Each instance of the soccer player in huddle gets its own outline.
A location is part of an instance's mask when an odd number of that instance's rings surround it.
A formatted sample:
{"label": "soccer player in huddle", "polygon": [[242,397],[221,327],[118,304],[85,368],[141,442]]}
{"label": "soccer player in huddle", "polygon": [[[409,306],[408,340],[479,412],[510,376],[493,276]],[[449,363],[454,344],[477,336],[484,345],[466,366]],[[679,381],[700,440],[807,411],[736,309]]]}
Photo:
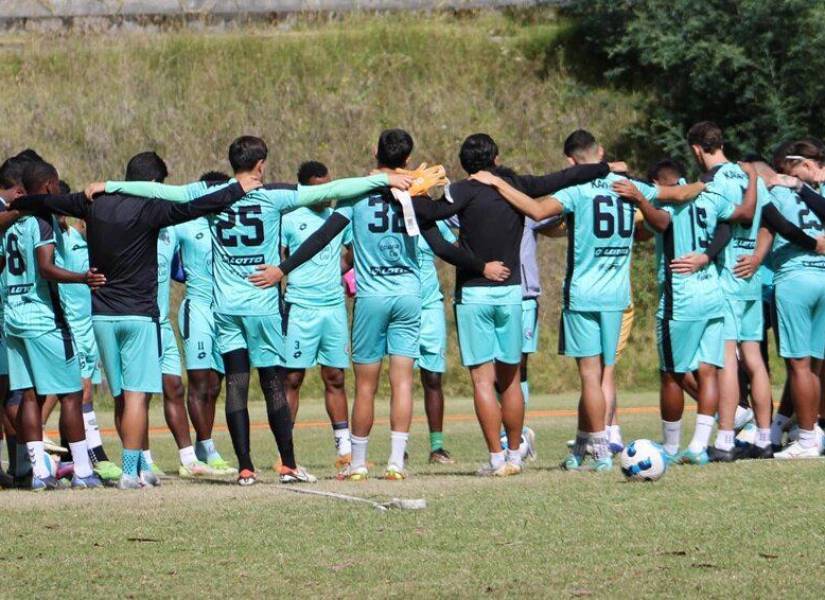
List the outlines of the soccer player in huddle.
{"label": "soccer player in huddle", "polygon": [[[257,478],[250,452],[248,398],[250,370],[256,367],[265,400],[268,420],[281,456],[280,480],[284,483],[316,481],[314,477],[296,463],[292,435],[292,421],[285,392],[284,345],[280,308],[280,290],[276,287],[261,288],[252,282],[258,268],[277,262],[282,214],[299,207],[340,199],[359,197],[374,189],[385,186],[408,187],[409,177],[381,173],[369,177],[337,180],[324,185],[310,186],[271,184],[246,195],[233,206],[209,221],[213,239],[213,305],[219,346],[223,356],[226,373],[226,418],[239,464],[238,484],[253,485]],[[264,175],[268,150],[263,140],[252,136],[241,136],[229,146],[229,159],[235,178],[261,180]],[[222,189],[220,185],[204,190],[201,185],[172,186],[151,182],[106,182],[106,192],[120,191],[151,198],[166,198],[180,202],[214,189]]]}
{"label": "soccer player in huddle", "polygon": [[[345,370],[349,365],[349,326],[342,282],[342,249],[352,246],[352,228],[348,225],[314,258],[291,271],[287,281],[284,312],[286,388],[292,419],[296,420],[298,410],[300,389],[307,369],[319,365],[324,388],[325,407],[332,426],[336,455],[336,466],[340,471],[351,462],[351,448],[345,380]],[[298,209],[283,215],[281,243],[284,259],[295,252],[334,213],[328,202]],[[327,167],[318,161],[309,161],[301,164],[297,175],[300,186],[328,184],[331,180]],[[250,280],[265,286],[267,279],[263,273]]]}
{"label": "soccer player in huddle", "polygon": [[[353,341],[352,356],[356,378],[356,393],[352,413],[352,463],[338,475],[341,479],[362,480],[368,478],[367,451],[369,436],[374,420],[374,402],[384,357],[389,356],[389,372],[391,391],[390,427],[391,451],[384,474],[385,479],[398,480],[406,478],[405,455],[413,409],[412,392],[413,366],[419,355],[421,316],[421,285],[416,239],[408,232],[401,207],[388,189],[347,201],[339,201],[331,218],[275,271],[277,280],[319,252],[351,223],[357,287],[352,336]],[[400,129],[388,129],[380,134],[376,150],[377,173],[389,175],[406,166],[413,149],[413,140],[409,133]],[[446,242],[433,222],[422,223],[422,232],[435,253],[449,261],[466,264],[480,275],[484,273],[493,278],[499,277],[505,272],[499,263],[485,263]]]}

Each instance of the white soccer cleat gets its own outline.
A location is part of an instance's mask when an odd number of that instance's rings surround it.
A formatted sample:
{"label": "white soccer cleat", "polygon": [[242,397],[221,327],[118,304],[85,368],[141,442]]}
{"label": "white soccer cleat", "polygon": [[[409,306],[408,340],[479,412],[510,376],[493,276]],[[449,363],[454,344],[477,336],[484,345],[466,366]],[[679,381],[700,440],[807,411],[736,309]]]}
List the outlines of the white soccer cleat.
{"label": "white soccer cleat", "polygon": [[522,436],[522,443],[519,449],[523,459],[534,461],[537,459],[536,440],[536,433],[530,428],[525,426]]}
{"label": "white soccer cleat", "polygon": [[800,443],[797,441],[791,444],[781,451],[774,453],[774,459],[781,460],[812,459],[819,458],[820,454],[818,446],[807,448],[802,447]]}
{"label": "white soccer cleat", "polygon": [[739,406],[736,411],[734,427],[735,431],[739,431],[749,423],[753,421],[754,417],[754,411],[750,408],[745,408]]}

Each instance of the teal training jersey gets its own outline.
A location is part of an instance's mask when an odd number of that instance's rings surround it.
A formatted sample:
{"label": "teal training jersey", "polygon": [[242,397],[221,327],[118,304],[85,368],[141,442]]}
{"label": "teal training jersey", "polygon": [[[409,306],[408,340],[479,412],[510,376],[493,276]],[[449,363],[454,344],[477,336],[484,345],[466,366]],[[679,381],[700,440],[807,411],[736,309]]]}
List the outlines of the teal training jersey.
{"label": "teal training jersey", "polygon": [[[741,300],[757,300],[761,298],[761,278],[758,273],[749,279],[738,278],[734,275],[733,270],[740,256],[753,254],[761,221],[761,210],[770,200],[770,193],[762,180],[758,179],[757,202],[754,217],[751,224],[731,223],[732,238],[717,258],[721,287],[726,296]],[[725,163],[712,173],[713,179],[706,183],[706,189],[723,197],[735,207],[742,204],[749,180],[747,175],[736,163]]]}
{"label": "teal training jersey", "polygon": [[[423,236],[418,236],[418,245],[417,249],[420,272],[422,307],[426,307],[441,302],[443,297],[438,276],[438,272],[435,265],[435,255]],[[448,243],[456,243],[457,238],[453,231],[442,220],[436,223],[441,234]]]}
{"label": "teal training jersey", "polygon": [[53,301],[58,301],[57,289],[50,286],[49,282],[40,277],[36,257],[36,249],[42,246],[55,243],[54,230],[51,223],[35,217],[24,217],[11,226],[3,235],[2,252],[6,262],[2,275],[3,283],[7,291],[7,301],[4,320],[5,332],[9,335],[32,338],[56,329],[56,307]]}
{"label": "teal training jersey", "polygon": [[172,262],[178,246],[175,227],[166,227],[159,231],[157,247],[158,255],[158,294],[157,298],[160,322],[168,321],[169,317],[170,291]]}
{"label": "teal training jersey", "polygon": [[[607,177],[564,189],[553,195],[564,207],[568,231],[568,259],[563,291],[564,309],[574,311],[622,311],[630,305],[630,266],[634,228],[635,206],[612,190],[612,183],[625,178],[611,173]],[[650,201],[656,197],[656,188],[640,182],[633,182]]]}
{"label": "teal training jersey", "polygon": [[[802,249],[777,234],[774,239],[770,258],[774,273],[774,281],[778,282],[791,273],[803,270],[825,274],[825,257]],[[773,204],[783,217],[801,229],[810,236],[815,238],[823,235],[823,225],[819,218],[811,211],[796,192],[788,188],[776,186],[771,191]]]}
{"label": "teal training jersey", "polygon": [[[72,226],[68,226],[65,231],[55,230],[60,232],[62,243],[58,244],[55,256],[55,264],[63,269],[77,273],[86,273],[89,269],[89,254],[86,240],[80,232]],[[86,285],[62,283],[59,286],[59,296],[67,319],[70,325],[91,319],[92,301],[90,288]]]}
{"label": "teal training jersey", "polygon": [[407,235],[401,206],[388,194],[377,193],[354,200],[338,203],[335,210],[351,222],[356,278],[356,297],[390,297],[406,295],[420,296],[420,272],[417,254],[417,239]]}
{"label": "teal training jersey", "polygon": [[[285,296],[287,302],[305,306],[331,306],[344,302],[341,267],[341,247],[352,243],[351,225],[349,225],[314,257],[289,273]],[[332,214],[332,209],[327,207],[317,211],[307,207],[302,207],[284,215],[282,222],[282,237],[281,244],[290,253],[294,253],[307,238],[317,231]]]}
{"label": "teal training jersey", "polygon": [[715,265],[709,265],[693,274],[673,274],[668,265],[672,260],[690,253],[701,253],[708,247],[719,221],[728,219],[735,209],[734,205],[722,196],[707,189],[692,202],[677,204],[653,203],[670,214],[671,222],[665,232],[656,234],[656,249],[657,275],[660,296],[657,317],[661,319],[683,321],[705,320],[722,316],[724,305],[724,297],[720,287],[718,270]]}
{"label": "teal training jersey", "polygon": [[174,226],[180,256],[186,279],[186,291],[185,298],[191,301],[211,305],[213,296],[212,257],[212,237],[208,219],[203,217]]}

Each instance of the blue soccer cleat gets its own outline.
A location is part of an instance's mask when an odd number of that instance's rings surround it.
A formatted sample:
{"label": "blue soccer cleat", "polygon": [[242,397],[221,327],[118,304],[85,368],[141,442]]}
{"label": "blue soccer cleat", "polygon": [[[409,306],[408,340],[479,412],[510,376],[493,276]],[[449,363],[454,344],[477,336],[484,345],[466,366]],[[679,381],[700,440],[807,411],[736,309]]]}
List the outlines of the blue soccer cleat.
{"label": "blue soccer cleat", "polygon": [[93,474],[87,477],[80,477],[76,475],[72,476],[71,485],[71,489],[94,489],[103,487],[103,483],[99,477],[93,473]]}

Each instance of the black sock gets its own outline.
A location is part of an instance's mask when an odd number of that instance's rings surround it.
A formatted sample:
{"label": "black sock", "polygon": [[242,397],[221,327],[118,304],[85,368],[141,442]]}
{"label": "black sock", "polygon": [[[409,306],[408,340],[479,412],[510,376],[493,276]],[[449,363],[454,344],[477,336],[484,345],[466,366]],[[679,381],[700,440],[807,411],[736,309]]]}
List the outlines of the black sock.
{"label": "black sock", "polygon": [[250,455],[250,422],[248,408],[248,394],[250,371],[248,356],[246,350],[240,349],[223,355],[226,372],[226,419],[233,446],[238,462],[239,470],[255,470]]}
{"label": "black sock", "polygon": [[8,471],[10,475],[15,475],[16,466],[17,462],[17,443],[16,436],[6,435],[6,441],[9,458],[9,466]]}
{"label": "black sock", "polygon": [[822,418],[822,417],[818,419],[818,423],[820,427],[821,428],[825,429],[825,418]]}
{"label": "black sock", "polygon": [[278,367],[259,368],[260,383],[266,403],[268,421],[273,434],[281,457],[281,461],[284,466],[295,469],[296,465],[292,435],[293,425],[283,383],[285,375],[284,370]]}
{"label": "black sock", "polygon": [[94,465],[100,462],[105,462],[110,461],[102,445],[97,447],[89,450],[90,458]]}

